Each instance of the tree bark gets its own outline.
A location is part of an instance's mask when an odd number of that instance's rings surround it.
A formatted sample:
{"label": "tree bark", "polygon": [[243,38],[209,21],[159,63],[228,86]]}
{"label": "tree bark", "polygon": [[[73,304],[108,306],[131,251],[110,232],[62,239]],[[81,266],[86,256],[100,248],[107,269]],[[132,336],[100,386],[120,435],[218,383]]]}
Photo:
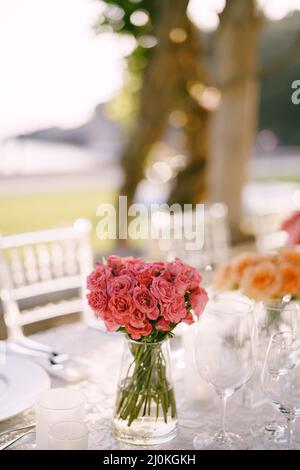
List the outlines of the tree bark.
{"label": "tree bark", "polygon": [[[257,59],[257,48],[259,27],[261,22],[255,7],[255,0],[227,0],[225,8],[220,17],[220,24],[216,35],[215,50],[215,76],[217,84],[228,83],[232,81],[234,85],[223,90],[220,105],[212,116],[210,130],[210,140],[209,189],[209,201],[224,201],[229,209],[229,221],[231,229],[233,242],[241,241],[242,235],[240,229],[241,207],[241,200],[242,192],[246,179],[248,163],[252,154],[257,124],[259,96],[259,84],[255,75],[258,68]],[[234,83],[235,77],[242,78]]]}

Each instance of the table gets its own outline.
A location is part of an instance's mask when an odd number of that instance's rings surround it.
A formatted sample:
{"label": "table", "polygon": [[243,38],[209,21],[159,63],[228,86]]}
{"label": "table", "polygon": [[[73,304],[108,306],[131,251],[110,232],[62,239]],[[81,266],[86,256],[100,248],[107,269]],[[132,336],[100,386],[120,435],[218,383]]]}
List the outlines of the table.
{"label": "table", "polygon": [[[123,338],[121,334],[105,333],[89,327],[81,323],[75,323],[54,328],[38,334],[32,335],[33,339],[49,345],[61,352],[65,352],[83,359],[89,367],[90,377],[71,386],[83,392],[87,400],[87,422],[89,429],[89,449],[124,449],[133,448],[116,441],[111,434],[110,427],[112,416],[122,350]],[[174,339],[172,348],[173,374],[178,411],[179,428],[177,437],[168,443],[160,447],[151,447],[151,449],[167,449],[186,450],[193,449],[192,441],[194,436],[201,428],[212,432],[217,431],[219,424],[219,405],[213,389],[209,393],[209,399],[205,401],[192,399],[187,396],[184,381],[185,368],[181,362],[176,361],[178,348],[182,347],[180,337]],[[268,420],[272,415],[272,407],[267,403],[263,402],[258,406],[253,406],[252,387],[251,382],[246,390],[237,392],[228,402],[227,429],[245,435],[252,448],[262,449],[264,446],[258,436],[252,436],[251,428]],[[34,421],[34,410],[30,409],[15,417],[0,423],[0,432],[15,427]],[[34,435],[29,435],[14,447],[18,449],[34,449]],[[70,386],[60,379],[51,377],[53,387]],[[257,381],[258,374],[252,380]],[[278,420],[282,419],[278,412]],[[0,443],[5,441],[0,439]]]}

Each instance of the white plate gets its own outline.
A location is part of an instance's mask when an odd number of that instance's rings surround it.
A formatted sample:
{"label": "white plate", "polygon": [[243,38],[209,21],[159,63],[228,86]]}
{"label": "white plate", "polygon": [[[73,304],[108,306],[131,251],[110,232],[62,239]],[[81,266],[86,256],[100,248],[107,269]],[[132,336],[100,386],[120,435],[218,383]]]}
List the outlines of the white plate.
{"label": "white plate", "polygon": [[50,388],[50,380],[43,368],[31,361],[18,355],[8,353],[6,356],[6,364],[0,363],[0,422],[12,417],[32,406],[38,394],[44,390]]}

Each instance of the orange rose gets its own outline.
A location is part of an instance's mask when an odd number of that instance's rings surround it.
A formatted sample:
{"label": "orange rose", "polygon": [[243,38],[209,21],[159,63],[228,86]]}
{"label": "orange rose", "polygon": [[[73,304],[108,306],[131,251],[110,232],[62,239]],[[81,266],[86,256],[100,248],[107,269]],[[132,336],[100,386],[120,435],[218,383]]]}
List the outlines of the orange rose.
{"label": "orange rose", "polygon": [[295,250],[297,249],[287,248],[285,248],[280,251],[278,256],[279,262],[286,262],[291,263],[298,266],[300,269],[300,251]]}
{"label": "orange rose", "polygon": [[231,263],[228,261],[220,264],[217,270],[213,280],[213,285],[215,289],[220,290],[230,290],[234,288],[234,283],[232,275]]}
{"label": "orange rose", "polygon": [[279,265],[279,271],[281,275],[282,279],[281,295],[290,294],[300,294],[300,269],[296,265],[291,263],[286,262]]}
{"label": "orange rose", "polygon": [[251,268],[248,268],[243,277],[241,284],[241,286],[245,295],[256,300],[266,300],[278,297],[281,287],[282,281],[281,276],[279,272],[274,263],[269,261],[265,261],[261,263],[256,265]]}
{"label": "orange rose", "polygon": [[244,274],[247,269],[252,267],[256,265],[261,262],[264,258],[263,258],[257,254],[253,253],[243,253],[239,254],[233,258],[231,263],[232,267],[232,276],[235,283],[239,285],[241,282]]}

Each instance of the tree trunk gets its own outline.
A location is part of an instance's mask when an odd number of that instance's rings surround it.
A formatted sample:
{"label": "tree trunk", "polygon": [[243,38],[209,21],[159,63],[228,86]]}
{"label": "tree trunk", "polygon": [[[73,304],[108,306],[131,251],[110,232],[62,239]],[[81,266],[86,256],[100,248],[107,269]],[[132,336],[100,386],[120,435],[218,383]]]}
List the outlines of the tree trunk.
{"label": "tree trunk", "polygon": [[215,52],[215,75],[217,83],[221,87],[222,95],[220,105],[212,116],[210,131],[210,148],[211,152],[209,170],[209,201],[224,201],[229,209],[229,219],[233,241],[237,243],[242,237],[240,227],[242,190],[246,179],[248,163],[253,151],[254,140],[256,132],[259,96],[259,85],[255,75],[257,68],[257,46],[260,21],[255,8],[255,0],[227,0],[225,8],[220,17],[220,24],[216,35]]}
{"label": "tree trunk", "polygon": [[161,4],[161,13],[160,22],[157,28],[157,34],[158,44],[148,65],[141,93],[139,114],[137,120],[135,130],[130,140],[121,157],[122,166],[125,174],[125,180],[120,193],[128,197],[128,207],[133,201],[137,186],[144,176],[144,169],[147,157],[152,145],[156,142],[163,136],[169,114],[172,108],[176,86],[178,82],[176,50],[180,45],[174,43],[170,41],[169,34],[171,30],[181,24],[183,18],[185,17],[188,0],[164,0]]}
{"label": "tree trunk", "polygon": [[205,88],[207,83],[207,78],[202,61],[202,51],[199,33],[196,28],[186,16],[184,28],[187,32],[187,39],[178,52],[179,77],[181,78],[181,88],[183,91],[179,103],[180,109],[186,113],[187,117],[187,122],[183,130],[185,139],[185,145],[188,159],[187,166],[178,174],[168,200],[168,204],[178,203],[182,205],[186,203],[194,204],[203,200],[206,194],[206,178],[208,146],[208,123],[209,111],[201,105],[199,103],[196,96],[191,96],[188,90],[191,84]]}
{"label": "tree trunk", "polygon": [[[140,99],[140,108],[135,130],[121,158],[122,165],[125,175],[125,179],[120,194],[127,196],[128,207],[133,201],[137,186],[144,176],[146,160],[152,145],[162,138],[166,129],[170,112],[174,109],[179,109],[185,112],[187,116],[187,123],[183,130],[189,159],[187,167],[177,177],[169,199],[169,203],[178,202],[182,204],[187,203],[195,203],[202,199],[204,194],[204,178],[206,166],[207,120],[208,112],[188,93],[188,84],[192,82],[203,84],[206,80],[201,62],[201,48],[199,43],[200,39],[196,29],[187,16],[188,0],[164,0],[161,4],[161,15],[159,24],[156,31],[158,45],[148,65]],[[187,38],[182,42],[170,41],[170,32],[177,28],[184,30]]]}

